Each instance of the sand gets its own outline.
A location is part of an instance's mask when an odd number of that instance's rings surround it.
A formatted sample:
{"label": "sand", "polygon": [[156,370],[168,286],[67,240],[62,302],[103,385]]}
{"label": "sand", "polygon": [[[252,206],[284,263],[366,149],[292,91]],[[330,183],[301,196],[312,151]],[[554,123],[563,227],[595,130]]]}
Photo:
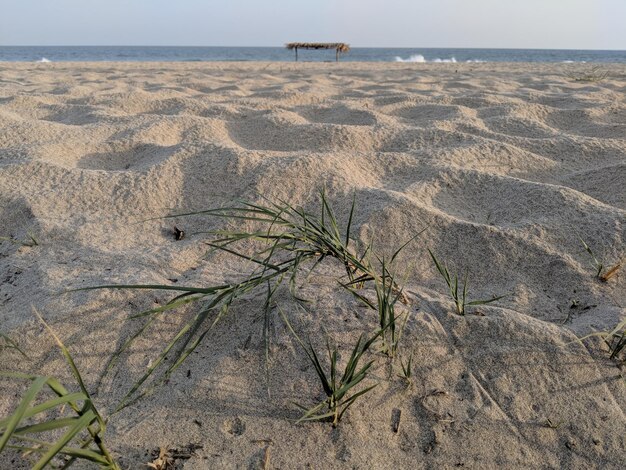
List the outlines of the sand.
{"label": "sand", "polygon": [[[601,284],[578,237],[582,237],[607,264],[617,263],[624,254],[626,211],[626,68],[608,64],[609,77],[597,83],[573,80],[591,69],[585,64],[283,64],[279,63],[143,64],[0,64],[0,70],[0,235],[25,241],[32,233],[40,244],[31,247],[2,241],[0,247],[0,329],[18,341],[30,360],[9,349],[0,351],[1,368],[57,375],[71,383],[69,372],[55,345],[32,314],[35,307],[68,345],[99,407],[109,412],[162,349],[189,310],[163,317],[107,377],[102,376],[108,358],[142,324],[128,315],[163,304],[170,296],[155,292],[95,291],[61,294],[65,289],[109,283],[151,283],[208,286],[246,274],[252,266],[224,254],[207,254],[206,237],[193,232],[224,227],[224,221],[208,218],[145,219],[267,197],[281,198],[317,211],[317,192],[323,185],[344,224],[356,194],[355,237],[386,254],[425,228],[399,259],[412,314],[401,343],[401,356],[413,355],[413,385],[407,388],[397,374],[400,365],[379,355],[366,384],[380,384],[349,411],[336,430],[326,423],[293,423],[301,415],[293,402],[312,405],[322,392],[312,367],[277,315],[273,316],[269,390],[265,377],[262,292],[240,300],[164,388],[112,418],[105,438],[125,468],[141,468],[155,448],[202,445],[180,468],[261,468],[269,447],[269,468],[623,468],[626,452],[626,384],[621,364],[608,358],[607,347],[596,338],[579,344],[577,336],[611,328],[626,315],[623,274]],[[336,287],[337,268],[330,262],[300,287],[310,301],[307,314],[297,310],[285,290],[276,299],[300,331],[321,348],[327,334],[345,356],[360,332],[374,330],[377,318]],[[428,247],[457,271],[469,270],[471,298],[507,297],[458,317],[428,256]],[[0,382],[0,417],[16,406],[16,388],[5,379]],[[188,233],[177,242],[171,232],[175,224]],[[401,411],[400,429],[392,431],[392,415]],[[5,468],[28,468],[25,464],[0,460]]]}

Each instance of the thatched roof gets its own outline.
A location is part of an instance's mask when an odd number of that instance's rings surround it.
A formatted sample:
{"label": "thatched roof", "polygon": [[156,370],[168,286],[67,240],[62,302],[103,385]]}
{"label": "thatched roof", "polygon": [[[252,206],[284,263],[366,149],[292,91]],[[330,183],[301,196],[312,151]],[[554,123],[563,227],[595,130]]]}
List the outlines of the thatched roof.
{"label": "thatched roof", "polygon": [[350,51],[350,46],[345,43],[301,43],[295,42],[293,43],[287,43],[285,47],[289,50],[303,48],[301,49],[334,49],[339,52],[344,53]]}

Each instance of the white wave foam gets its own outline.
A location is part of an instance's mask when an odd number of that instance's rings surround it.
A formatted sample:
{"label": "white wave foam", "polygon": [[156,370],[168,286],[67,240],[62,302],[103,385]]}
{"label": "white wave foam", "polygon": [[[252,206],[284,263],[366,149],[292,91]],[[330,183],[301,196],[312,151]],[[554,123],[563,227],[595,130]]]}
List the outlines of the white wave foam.
{"label": "white wave foam", "polygon": [[[436,63],[458,63],[457,58],[453,57],[445,59],[440,58],[436,58],[432,60],[426,60],[424,56],[420,54],[410,55],[407,59],[398,56],[394,57],[396,62],[411,63],[425,63],[429,62]],[[474,60],[470,59],[465,61],[468,63],[481,63],[486,61],[476,59]]]}
{"label": "white wave foam", "polygon": [[47,63],[51,62],[52,61],[44,57],[43,57],[38,61],[36,62]]}
{"label": "white wave foam", "polygon": [[405,59],[401,58],[403,57],[396,56],[395,59],[396,62],[405,62],[422,63],[426,62],[424,56],[420,54],[415,54],[417,55],[411,55],[409,58]]}

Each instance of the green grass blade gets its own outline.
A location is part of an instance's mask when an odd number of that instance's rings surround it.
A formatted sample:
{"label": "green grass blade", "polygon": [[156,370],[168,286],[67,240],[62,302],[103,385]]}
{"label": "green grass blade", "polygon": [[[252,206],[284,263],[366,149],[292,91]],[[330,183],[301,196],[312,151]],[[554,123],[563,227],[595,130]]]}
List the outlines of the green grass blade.
{"label": "green grass blade", "polygon": [[390,260],[389,264],[393,264],[394,261],[401,251],[413,241],[423,233],[426,229],[427,228],[425,228],[412,237],[397,249],[393,254]]}
{"label": "green grass blade", "polygon": [[75,424],[78,418],[74,417],[68,418],[61,418],[31,425],[24,426],[16,429],[14,432],[15,435],[24,434],[34,434],[71,426]]}
{"label": "green grass blade", "polygon": [[372,303],[371,301],[351,287],[350,288],[348,284],[345,284],[339,283],[340,285],[353,295],[356,299],[364,304],[374,310],[377,310],[377,306]]}
{"label": "green grass blade", "polygon": [[331,351],[330,343],[327,338],[327,347],[329,355],[330,365],[331,369],[330,374],[330,380],[331,390],[335,390],[336,382],[336,378],[337,356],[337,349]]}
{"label": "green grass blade", "polygon": [[327,377],[316,353],[310,342],[309,343],[310,356],[315,369],[317,373],[323,388],[327,396],[331,396],[333,394],[333,390],[329,381]]}
{"label": "green grass blade", "polygon": [[594,269],[596,269],[596,277],[600,276],[604,267],[602,263],[596,258],[593,252],[589,246],[582,238],[580,235],[577,235],[582,244],[584,248],[591,257],[594,263],[593,264]]}
{"label": "green grass blade", "polygon": [[337,402],[341,401],[344,397],[347,394],[364,379],[368,375],[365,373],[358,373],[353,376],[350,382],[347,383],[338,388],[334,393],[334,397]]}
{"label": "green grass blade", "polygon": [[343,384],[335,393],[335,395],[339,401],[350,389],[351,389],[363,380],[366,376],[368,371],[371,367],[374,361],[370,361],[357,372],[354,372],[348,375],[347,380],[349,380],[348,382]]}
{"label": "green grass blade", "polygon": [[[330,227],[332,230],[332,232],[328,232],[333,236],[335,242],[341,240],[341,237],[339,232],[337,220],[331,206],[330,206],[326,197],[325,190],[324,188],[320,193],[323,208],[325,207],[327,213],[330,220]],[[326,225],[322,223],[322,227],[326,227]],[[324,209],[323,209],[322,214],[324,213]]]}
{"label": "green grass blade", "polygon": [[298,420],[297,419],[296,424],[303,422],[312,421],[316,421],[323,420],[329,418],[334,417],[334,413],[335,412],[331,411],[330,412],[322,414],[314,415],[316,414],[310,414],[308,413],[306,414]]}
{"label": "green grass blade", "polygon": [[88,410],[84,415],[77,419],[75,424],[57,441],[49,447],[47,451],[33,467],[33,470],[40,470],[44,468],[78,433],[85,431],[91,422],[97,419],[96,415],[92,410]]}
{"label": "green grass blade", "polygon": [[269,263],[268,259],[262,260],[257,259],[254,257],[246,255],[235,250],[230,249],[225,247],[225,246],[212,243],[208,243],[206,244],[216,249],[221,250],[238,257],[242,258],[260,265],[265,268],[272,269],[277,271],[281,268],[273,264]]}
{"label": "green grass blade", "polygon": [[440,274],[444,279],[448,285],[450,287],[449,276],[446,269],[441,265],[439,261],[434,254],[429,248],[428,251],[436,267],[436,268]]}
{"label": "green grass blade", "polygon": [[347,247],[349,246],[351,229],[356,202],[356,193],[357,192],[353,193],[353,197],[350,211],[347,226],[345,240],[345,246]]}
{"label": "green grass blade", "polygon": [[464,278],[462,295],[462,299],[461,303],[463,307],[463,314],[465,310],[464,308],[467,304],[466,300],[467,298],[468,278],[468,270],[466,269]]}
{"label": "green grass blade", "polygon": [[199,295],[189,292],[175,297],[169,301],[164,305],[135,314],[129,316],[128,319],[136,319],[151,315],[162,313],[178,308],[189,303],[195,302],[203,299],[207,297],[207,295],[197,294]]}
{"label": "green grass blade", "polygon": [[148,290],[167,290],[203,294],[211,294],[223,289],[231,286],[229,285],[214,286],[209,288],[200,288],[184,286],[174,286],[154,284],[150,285],[136,284],[107,284],[109,285],[104,285],[85,287],[67,290],[66,292],[74,292],[105,289],[125,289]]}
{"label": "green grass blade", "polygon": [[363,353],[362,345],[361,344],[363,336],[361,333],[352,351],[341,379],[342,384],[350,381],[353,376],[355,370],[358,365],[358,361]]}
{"label": "green grass blade", "polygon": [[17,408],[11,416],[1,437],[0,438],[0,453],[3,450],[28,409],[29,405],[35,398],[41,389],[46,385],[47,377],[36,377],[27,391],[23,396],[21,401]]}
{"label": "green grass blade", "polygon": [[[153,374],[156,368],[162,363],[169,352],[191,328],[193,321],[187,323],[180,329],[178,333],[166,346],[158,357],[137,382],[136,381],[130,390],[122,399],[114,411],[115,414],[127,406],[127,402],[130,398]],[[195,318],[199,318],[199,313]]]}
{"label": "green grass blade", "polygon": [[379,385],[377,384],[369,387],[359,392],[354,395],[344,403],[341,405],[342,409],[338,415],[337,421],[340,421],[344,414],[354,403],[358,398],[365,394],[369,392],[373,389]]}
{"label": "green grass blade", "polygon": [[298,407],[304,411],[306,413],[302,416],[309,416],[316,413],[328,405],[328,401],[327,400],[323,400],[316,405],[310,408],[308,408],[299,404],[295,403]]}
{"label": "green grass blade", "polygon": [[[80,373],[74,362],[74,361],[68,350],[60,339],[39,313],[35,309],[35,313],[46,328],[57,344],[66,360],[75,379],[79,385],[82,392],[88,399],[87,403],[91,403],[91,398]],[[98,420],[102,428],[104,428],[104,421],[95,408],[96,407],[91,407]]]}
{"label": "green grass blade", "polygon": [[14,349],[19,352],[23,356],[28,359],[28,357],[20,348],[18,344],[7,335],[3,333],[0,332],[0,338],[4,339],[6,346],[4,346],[0,345],[0,351],[3,347],[7,348]]}
{"label": "green grass blade", "polygon": [[272,308],[271,300],[276,290],[282,282],[282,276],[275,284],[272,289],[269,279],[267,282],[267,294],[264,306],[264,326],[263,331],[266,371],[266,379],[268,395],[270,395],[269,383],[270,381],[270,361],[271,339],[270,329],[271,327],[271,320],[270,320]]}
{"label": "green grass blade", "polygon": [[[51,399],[45,402],[27,409],[22,415],[22,419],[26,419],[36,415],[42,412],[50,410],[64,404],[89,399],[81,392],[76,392]],[[0,421],[0,431],[6,427],[10,418],[6,418]]]}
{"label": "green grass blade", "polygon": [[[58,452],[58,454],[72,457],[72,461],[77,458],[94,462],[107,469],[116,469],[117,467],[113,465],[102,455],[92,450],[86,449],[68,447],[66,446]],[[16,445],[8,445],[7,448],[11,448],[22,452],[41,453],[44,449],[49,448],[52,444],[42,441],[33,440],[28,441],[37,441],[35,442],[39,447],[32,447]],[[60,468],[63,469],[68,468],[70,461]]]}
{"label": "green grass blade", "polygon": [[348,282],[344,283],[339,283],[344,287],[349,287],[371,281],[377,279],[368,272],[364,272],[364,273]]}
{"label": "green grass blade", "polygon": [[467,303],[466,305],[470,306],[483,305],[491,303],[506,297],[506,295],[502,295],[504,296],[499,296],[486,300],[475,300]]}
{"label": "green grass blade", "polygon": [[15,379],[33,380],[39,377],[38,375],[21,373],[17,372],[0,371],[0,377],[14,378]]}

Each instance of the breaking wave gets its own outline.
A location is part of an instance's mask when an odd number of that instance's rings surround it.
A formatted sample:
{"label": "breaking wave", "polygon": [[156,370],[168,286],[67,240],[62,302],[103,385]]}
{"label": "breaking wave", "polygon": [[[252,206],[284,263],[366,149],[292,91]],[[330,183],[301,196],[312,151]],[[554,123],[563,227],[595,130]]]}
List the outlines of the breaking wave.
{"label": "breaking wave", "polygon": [[[427,60],[423,55],[419,54],[415,54],[410,56],[406,59],[399,56],[394,57],[396,62],[415,63],[425,63],[429,62],[434,63],[456,63],[458,62],[455,57],[447,58],[448,59],[436,58],[431,60]],[[481,63],[485,61],[480,60],[467,60],[464,62],[471,63]]]}
{"label": "breaking wave", "polygon": [[411,55],[409,58],[405,59],[401,58],[403,57],[396,56],[395,59],[396,62],[407,62],[422,63],[426,62],[424,56],[420,54],[415,54],[417,55]]}

